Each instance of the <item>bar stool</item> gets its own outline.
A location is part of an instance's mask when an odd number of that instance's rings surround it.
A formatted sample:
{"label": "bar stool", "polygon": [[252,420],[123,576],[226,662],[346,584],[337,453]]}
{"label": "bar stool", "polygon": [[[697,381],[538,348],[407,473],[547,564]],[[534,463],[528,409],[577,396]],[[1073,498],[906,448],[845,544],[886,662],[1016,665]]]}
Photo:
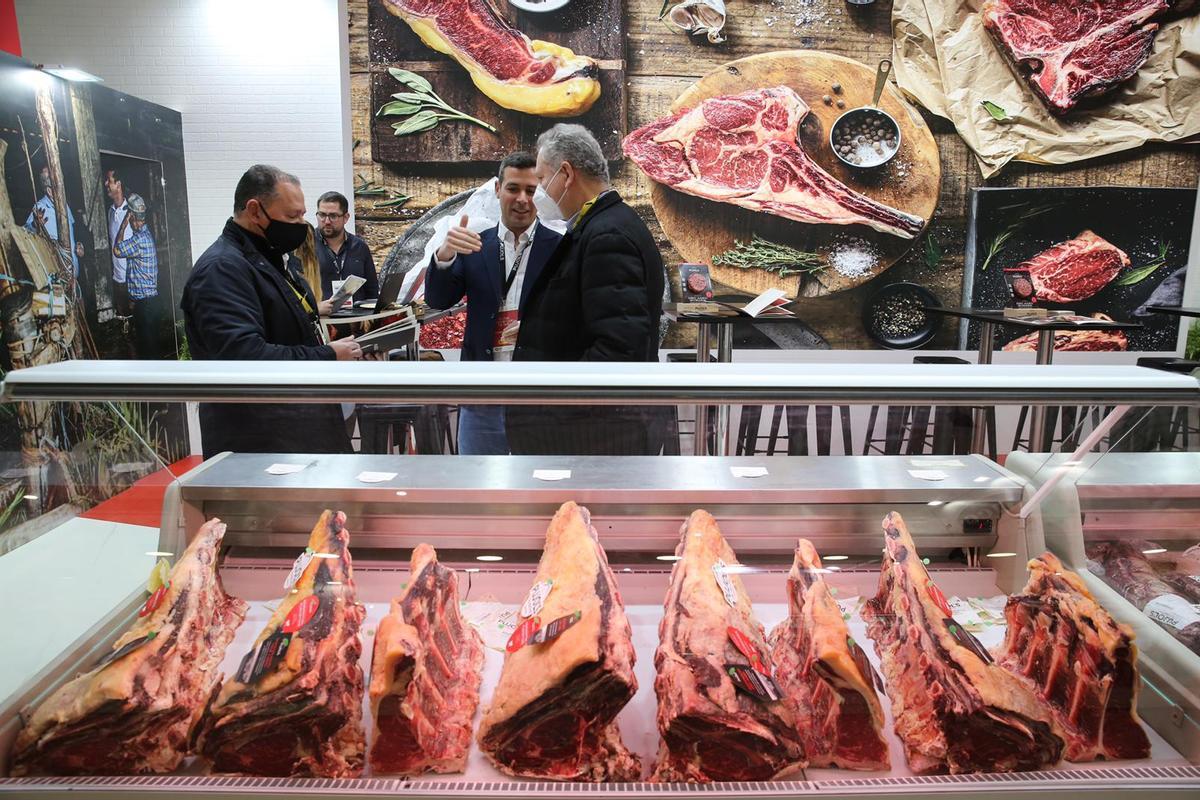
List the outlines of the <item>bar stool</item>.
{"label": "bar stool", "polygon": [[[869,455],[872,450],[885,455],[899,455],[902,450],[909,455],[918,455],[927,452],[940,455],[970,454],[971,449],[972,409],[949,406],[903,406],[888,406],[884,436],[876,439],[875,432],[880,406],[871,406],[862,455]],[[987,430],[988,452],[993,461],[997,458],[995,407],[986,407],[984,417]],[[958,357],[940,356],[918,356],[913,358],[913,364],[967,364],[972,363]]]}
{"label": "bar stool", "polygon": [[[787,424],[787,455],[808,455],[809,419],[810,406],[789,406],[773,406],[770,432],[766,437],[759,434],[763,406],[742,406],[736,450],[736,455],[756,455],[760,441],[765,438],[767,442],[766,455],[774,455],[777,449],[785,416]],[[816,430],[817,455],[831,455],[833,406],[813,406]],[[853,443],[850,410],[849,406],[838,406],[845,455],[853,455]]]}

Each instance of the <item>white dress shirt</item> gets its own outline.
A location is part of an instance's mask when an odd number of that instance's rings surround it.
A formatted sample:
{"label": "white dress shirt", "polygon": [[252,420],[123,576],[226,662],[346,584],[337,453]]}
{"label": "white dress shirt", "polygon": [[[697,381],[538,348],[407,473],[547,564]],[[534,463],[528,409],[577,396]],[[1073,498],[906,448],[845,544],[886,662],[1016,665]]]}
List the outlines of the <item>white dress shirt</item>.
{"label": "white dress shirt", "polygon": [[[128,204],[124,199],[119,207],[110,204],[108,211],[108,224],[110,249],[117,244],[117,236],[123,222],[128,213]],[[113,272],[113,280],[118,283],[125,283],[127,266],[125,258],[114,255],[112,256]],[[133,234],[132,225],[127,225],[122,240],[130,238]]]}

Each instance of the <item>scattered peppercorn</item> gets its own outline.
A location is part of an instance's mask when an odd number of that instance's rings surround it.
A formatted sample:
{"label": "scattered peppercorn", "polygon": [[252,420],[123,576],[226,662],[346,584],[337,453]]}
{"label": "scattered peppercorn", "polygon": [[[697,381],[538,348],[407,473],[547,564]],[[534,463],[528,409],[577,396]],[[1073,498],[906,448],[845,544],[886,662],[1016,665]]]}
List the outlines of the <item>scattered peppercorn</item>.
{"label": "scattered peppercorn", "polygon": [[873,327],[876,334],[886,340],[899,340],[912,336],[926,326],[928,320],[923,301],[915,292],[903,292],[886,297],[875,306],[873,317]]}

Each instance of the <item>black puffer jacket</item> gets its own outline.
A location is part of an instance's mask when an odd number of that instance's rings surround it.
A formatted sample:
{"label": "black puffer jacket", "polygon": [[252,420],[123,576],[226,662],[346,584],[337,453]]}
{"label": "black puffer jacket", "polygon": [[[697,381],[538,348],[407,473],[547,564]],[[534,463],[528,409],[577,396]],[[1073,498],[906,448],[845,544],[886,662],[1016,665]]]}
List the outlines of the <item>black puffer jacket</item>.
{"label": "black puffer jacket", "polygon": [[[658,336],[665,280],[663,260],[646,225],[614,190],[604,194],[565,236],[534,284],[522,314],[514,361],[652,362],[658,360]],[[661,447],[664,410],[647,407],[544,407],[509,407],[505,420],[513,453],[586,455],[591,454],[656,454]]]}
{"label": "black puffer jacket", "polygon": [[[289,284],[280,257],[268,260],[266,241],[256,238],[229,219],[220,237],[198,259],[185,285],[181,303],[191,355],[198,360],[276,360],[326,362],[336,360],[333,349],[319,340],[313,317],[304,308]],[[204,457],[208,458],[222,451],[297,453],[350,452],[350,444],[339,404],[214,404],[202,403],[199,408]],[[316,300],[306,282],[293,274],[293,284],[304,293],[310,307],[316,309]],[[322,369],[320,363],[312,363],[312,370]]]}

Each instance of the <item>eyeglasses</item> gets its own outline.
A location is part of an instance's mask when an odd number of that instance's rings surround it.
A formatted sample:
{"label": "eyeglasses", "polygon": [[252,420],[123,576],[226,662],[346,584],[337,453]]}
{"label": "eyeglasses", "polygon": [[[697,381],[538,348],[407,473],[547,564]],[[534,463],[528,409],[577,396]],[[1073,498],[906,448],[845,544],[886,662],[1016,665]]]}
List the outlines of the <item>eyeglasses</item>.
{"label": "eyeglasses", "polygon": [[337,213],[317,212],[315,216],[320,220],[331,221],[346,216],[342,213]]}

